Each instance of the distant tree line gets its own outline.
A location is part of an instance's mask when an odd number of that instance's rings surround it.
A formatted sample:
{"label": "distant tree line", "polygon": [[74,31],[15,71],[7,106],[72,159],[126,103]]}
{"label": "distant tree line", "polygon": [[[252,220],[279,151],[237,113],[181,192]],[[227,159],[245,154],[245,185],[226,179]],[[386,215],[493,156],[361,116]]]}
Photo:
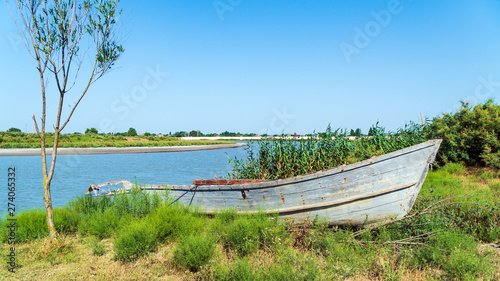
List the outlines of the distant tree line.
{"label": "distant tree line", "polygon": [[[247,133],[233,132],[225,131],[218,134],[216,133],[203,133],[198,130],[191,130],[190,132],[184,131],[179,131],[174,133],[162,134],[163,135],[175,137],[214,137],[218,136],[223,137],[240,137],[238,136],[249,137],[255,136],[258,134],[252,133]],[[347,135],[348,129],[336,133],[339,135],[360,137],[364,136],[360,128],[354,129],[350,129],[350,133]],[[135,128],[131,128],[126,132],[107,133],[108,134],[118,136],[137,136],[138,134]],[[107,135],[104,133],[99,133],[97,129],[93,127],[85,129],[85,134],[88,135],[94,134]],[[14,133],[23,133],[20,129],[12,127],[5,132]],[[153,133],[146,132],[142,135],[147,136],[157,136],[157,134]],[[369,129],[368,136],[373,136],[372,128]],[[268,136],[266,133],[261,136]],[[77,131],[75,134],[79,134]]]}
{"label": "distant tree line", "polygon": [[173,134],[171,134],[171,136],[176,137],[214,137],[218,136],[223,137],[227,137],[246,136],[256,136],[256,134],[254,133],[247,133],[233,132],[225,131],[219,134],[215,133],[209,133],[205,134],[198,130],[193,130],[189,132],[185,131],[180,131],[176,132]]}
{"label": "distant tree line", "polygon": [[[127,132],[121,132],[113,133],[110,135],[121,136],[136,136],[138,135],[136,129],[131,127]],[[99,134],[98,130],[96,128],[92,127],[93,128],[87,128],[85,132],[86,135]],[[149,136],[152,134],[148,133],[144,133],[145,136]],[[107,134],[101,133],[101,135],[105,135]]]}

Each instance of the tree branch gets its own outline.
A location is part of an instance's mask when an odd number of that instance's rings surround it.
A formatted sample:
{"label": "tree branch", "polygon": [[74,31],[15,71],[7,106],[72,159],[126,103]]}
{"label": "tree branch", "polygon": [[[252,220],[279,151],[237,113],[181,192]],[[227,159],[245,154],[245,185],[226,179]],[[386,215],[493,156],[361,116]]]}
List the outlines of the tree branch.
{"label": "tree branch", "polygon": [[38,136],[41,137],[40,131],[39,131],[37,122],[34,114],[33,113],[32,118],[34,122],[35,128]]}
{"label": "tree branch", "polygon": [[406,216],[402,218],[379,224],[363,229],[353,233],[353,237],[357,237],[364,232],[379,228],[383,226],[410,219],[430,212],[437,209],[451,205],[458,204],[477,204],[477,202],[451,202],[444,204],[440,204],[443,202],[452,200],[458,198],[470,198],[474,196],[478,196],[480,194],[474,194],[470,195],[457,196],[451,197],[440,200],[432,204],[423,210],[415,213],[409,216]]}
{"label": "tree branch", "polygon": [[[69,115],[66,120],[63,124],[61,128],[61,131],[67,125],[77,107],[85,95],[88,90],[90,86],[93,82],[92,81],[94,77],[94,75],[92,74],[86,86],[78,100],[73,107]],[[94,64],[93,68],[92,73],[94,73],[96,67],[97,61],[95,61]]]}

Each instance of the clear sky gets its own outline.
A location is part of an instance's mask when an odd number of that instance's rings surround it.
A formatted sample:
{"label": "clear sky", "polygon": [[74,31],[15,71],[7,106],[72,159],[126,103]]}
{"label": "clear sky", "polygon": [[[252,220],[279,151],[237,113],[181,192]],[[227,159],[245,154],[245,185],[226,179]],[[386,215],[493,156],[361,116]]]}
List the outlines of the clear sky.
{"label": "clear sky", "polygon": [[[334,128],[361,128],[364,134],[376,121],[392,131],[410,121],[420,121],[420,113],[429,118],[458,109],[460,99],[475,102],[500,95],[500,2],[495,0],[475,1],[427,1],[421,0],[333,1],[199,0],[139,1],[123,0],[120,5],[123,10],[121,34],[125,52],[116,65],[115,69],[93,85],[64,132],[84,132],[86,128],[95,127],[101,132],[122,132],[133,126],[138,132],[165,133],[183,130],[199,130],[205,133],[231,131],[275,134],[283,132],[304,134],[324,130],[330,122]],[[0,6],[0,96],[0,131],[15,127],[33,132],[31,115],[41,116],[40,88],[34,61],[24,48],[5,3]],[[53,125],[58,94],[53,90],[49,95],[49,127]],[[69,106],[79,93],[70,91]],[[81,78],[88,72],[89,68],[81,70]]]}

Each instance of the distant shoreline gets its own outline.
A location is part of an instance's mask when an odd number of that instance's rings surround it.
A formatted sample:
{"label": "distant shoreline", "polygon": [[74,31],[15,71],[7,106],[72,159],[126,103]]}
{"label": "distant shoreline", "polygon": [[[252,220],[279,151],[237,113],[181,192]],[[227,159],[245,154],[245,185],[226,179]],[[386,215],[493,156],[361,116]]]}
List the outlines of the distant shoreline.
{"label": "distant shoreline", "polygon": [[[147,147],[112,147],[68,148],[58,148],[58,155],[85,155],[108,154],[118,154],[141,153],[177,152],[186,151],[211,150],[216,149],[235,148],[245,146],[245,143],[235,143],[233,144],[201,145],[177,146]],[[40,156],[41,152],[40,148],[7,148],[3,149],[0,149],[0,156]],[[51,155],[52,151],[52,148],[46,148],[47,155]]]}

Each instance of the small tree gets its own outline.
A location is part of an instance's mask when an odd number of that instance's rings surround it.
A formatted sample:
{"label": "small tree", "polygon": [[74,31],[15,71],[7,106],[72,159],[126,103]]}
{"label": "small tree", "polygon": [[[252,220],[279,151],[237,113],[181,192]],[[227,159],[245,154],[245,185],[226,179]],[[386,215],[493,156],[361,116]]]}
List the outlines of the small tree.
{"label": "small tree", "polygon": [[[41,148],[44,195],[47,223],[51,239],[55,242],[57,238],[54,223],[50,188],[55,168],[58,144],[60,134],[70,120],[75,110],[87,92],[90,86],[110,70],[123,51],[122,46],[115,41],[114,36],[117,26],[117,20],[122,12],[117,10],[119,0],[54,0],[50,1],[34,0],[17,0],[15,6],[21,21],[14,20],[22,37],[23,41],[31,56],[35,59],[41,85],[42,103],[42,115],[40,119],[41,123],[39,128],[34,113],[33,118],[37,134],[40,138]],[[47,165],[45,145],[46,141],[47,95],[47,85],[50,76],[54,79],[57,93],[53,96],[59,100],[55,118],[53,147],[50,166]],[[84,81],[81,93],[74,98],[74,102],[69,113],[63,116],[63,106],[67,95],[76,83],[84,59],[90,56],[91,70]],[[89,46],[83,53],[79,45]]]}
{"label": "small tree", "polygon": [[129,128],[128,132],[127,133],[128,136],[137,136],[137,133],[135,129],[133,128]]}
{"label": "small tree", "polygon": [[351,132],[352,134],[350,135],[354,136],[358,137],[358,138],[362,136],[362,133],[360,128],[357,128],[353,133],[352,129]]}
{"label": "small tree", "polygon": [[190,131],[189,135],[190,137],[194,137],[203,136],[203,135],[200,131],[196,130],[191,130],[193,131]]}
{"label": "small tree", "polygon": [[176,137],[184,137],[188,136],[188,133],[185,131],[178,131],[180,132],[175,132],[173,136]]}
{"label": "small tree", "polygon": [[92,127],[93,128],[87,128],[85,132],[85,134],[98,134],[98,130],[97,129]]}
{"label": "small tree", "polygon": [[14,133],[21,133],[21,130],[17,128],[12,127],[8,129],[7,132]]}

